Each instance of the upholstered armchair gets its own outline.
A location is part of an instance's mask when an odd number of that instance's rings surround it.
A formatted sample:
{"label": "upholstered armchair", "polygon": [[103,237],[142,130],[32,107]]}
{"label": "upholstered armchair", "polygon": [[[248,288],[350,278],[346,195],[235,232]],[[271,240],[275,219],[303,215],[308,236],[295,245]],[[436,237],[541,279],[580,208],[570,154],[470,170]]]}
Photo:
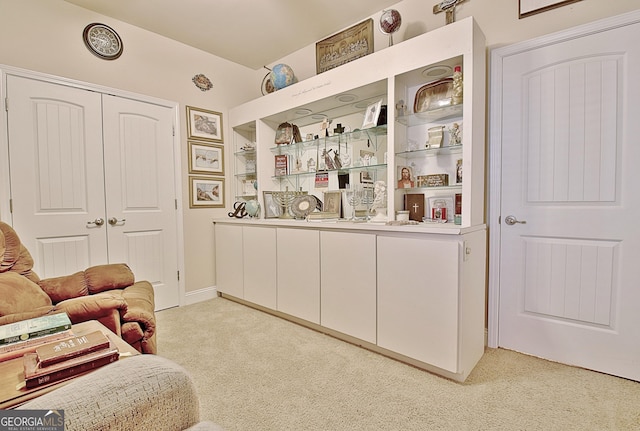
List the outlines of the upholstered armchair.
{"label": "upholstered armchair", "polygon": [[54,278],[42,279],[32,270],[34,261],[28,250],[23,245],[14,229],[4,222],[0,222],[0,304],[0,325],[6,324],[51,313],[66,312],[74,324],[90,320],[97,320],[142,353],[156,353],[157,349],[155,333],[154,294],[152,285],[146,281],[136,281],[133,272],[126,264],[110,264],[94,266],[73,274]]}

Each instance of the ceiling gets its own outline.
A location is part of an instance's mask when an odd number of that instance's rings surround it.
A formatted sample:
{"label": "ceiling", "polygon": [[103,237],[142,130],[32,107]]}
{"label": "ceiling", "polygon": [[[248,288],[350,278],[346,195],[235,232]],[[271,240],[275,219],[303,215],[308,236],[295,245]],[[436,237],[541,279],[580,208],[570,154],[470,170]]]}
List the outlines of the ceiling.
{"label": "ceiling", "polygon": [[256,70],[265,65],[271,65],[283,57],[355,24],[399,2],[399,0],[65,0],[65,1],[175,40]]}

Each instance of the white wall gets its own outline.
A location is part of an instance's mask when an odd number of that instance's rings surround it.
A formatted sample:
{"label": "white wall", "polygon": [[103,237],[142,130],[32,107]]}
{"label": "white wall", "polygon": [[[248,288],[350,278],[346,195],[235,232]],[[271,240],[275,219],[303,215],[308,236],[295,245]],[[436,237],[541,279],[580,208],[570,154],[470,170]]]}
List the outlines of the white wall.
{"label": "white wall", "polygon": [[[187,292],[213,286],[215,282],[213,235],[212,218],[226,216],[227,211],[220,209],[189,209],[188,164],[185,104],[223,113],[223,124],[229,108],[259,95],[259,82],[254,85],[247,85],[253,78],[255,71],[116,20],[92,12],[60,0],[0,0],[0,64],[27,69],[176,102],[180,103],[180,131],[182,167],[182,184],[185,255],[185,288]],[[82,38],[83,27],[92,22],[102,22],[116,29],[125,43],[123,55],[117,61],[105,61],[91,54],[84,45]],[[213,89],[204,93],[192,83],[193,75],[204,73],[213,83]],[[229,164],[231,148],[230,133],[225,129],[227,172],[232,168]],[[8,220],[8,214],[0,214],[0,219]]]}
{"label": "white wall", "polygon": [[[260,83],[266,71],[262,69],[255,71],[113,19],[86,10],[60,0],[0,0],[0,63],[178,102],[181,107],[182,183],[186,272],[186,292],[194,291],[215,285],[215,277],[212,217],[225,217],[228,210],[188,209],[188,162],[184,106],[189,105],[222,112],[224,123],[228,109],[260,95]],[[518,19],[518,0],[468,0],[458,7],[457,18],[473,16],[485,33],[489,49],[509,44],[640,8],[639,0],[586,0],[523,19]],[[393,6],[401,13],[403,21],[400,31],[394,35],[394,44],[445,25],[444,14],[433,15],[432,8],[438,1],[404,0]],[[84,46],[81,36],[83,29],[89,22],[102,22],[115,28],[124,40],[124,54],[116,61],[104,61],[92,55]],[[315,74],[315,43],[278,61],[291,65],[300,80]],[[214,88],[207,92],[200,91],[191,83],[192,76],[201,72],[213,80]],[[228,125],[224,124],[227,178],[230,178],[232,145]],[[376,51],[388,47],[388,37],[376,30],[374,44]],[[0,219],[7,219],[6,215],[0,214]],[[372,17],[377,23],[379,14]],[[227,199],[227,206],[234,204]]]}
{"label": "white wall", "polygon": [[[542,13],[521,19],[518,18],[518,0],[467,0],[456,7],[456,19],[473,16],[486,36],[488,50],[561,30],[596,20],[634,10],[640,9],[640,0],[583,0]],[[394,44],[446,25],[444,13],[433,15],[432,8],[439,0],[404,0],[391,7],[399,11],[402,17],[402,24],[398,32],[393,35]],[[274,63],[286,63],[292,67],[297,77],[301,80],[315,74],[315,44],[312,44]],[[375,52],[389,46],[388,36],[381,33],[376,25],[381,14],[372,15],[374,22],[374,46]],[[260,71],[260,75],[264,77],[264,71]]]}

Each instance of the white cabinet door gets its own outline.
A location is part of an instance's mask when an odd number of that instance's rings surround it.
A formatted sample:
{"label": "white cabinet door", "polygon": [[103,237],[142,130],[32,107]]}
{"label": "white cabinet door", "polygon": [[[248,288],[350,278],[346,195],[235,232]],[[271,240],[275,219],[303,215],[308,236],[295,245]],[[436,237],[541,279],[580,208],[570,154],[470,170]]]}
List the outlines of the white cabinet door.
{"label": "white cabinet door", "polygon": [[326,327],[363,340],[372,343],[376,343],[376,236],[372,234],[324,231],[320,233],[321,243],[321,324]]}
{"label": "white cabinet door", "polygon": [[377,241],[378,273],[378,346],[385,348],[454,373],[458,371],[459,315],[459,276],[461,243],[457,240],[442,240],[421,238],[378,236]]}
{"label": "white cabinet door", "polygon": [[320,235],[318,230],[277,228],[277,276],[278,280],[277,295],[277,310],[316,324],[320,324]]}
{"label": "white cabinet door", "polygon": [[245,226],[243,229],[243,254],[244,276],[244,299],[259,305],[276,310],[276,228],[272,227],[267,227]]}
{"label": "white cabinet door", "polygon": [[216,286],[218,291],[242,299],[244,298],[243,239],[243,227],[239,225],[231,225],[216,223],[215,228],[216,281]]}

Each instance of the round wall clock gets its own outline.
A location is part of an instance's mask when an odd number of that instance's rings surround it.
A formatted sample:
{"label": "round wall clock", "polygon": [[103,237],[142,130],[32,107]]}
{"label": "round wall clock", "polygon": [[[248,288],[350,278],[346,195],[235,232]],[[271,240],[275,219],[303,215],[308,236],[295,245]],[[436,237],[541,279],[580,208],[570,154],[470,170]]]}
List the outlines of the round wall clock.
{"label": "round wall clock", "polygon": [[92,53],[101,58],[108,60],[113,60],[119,58],[123,51],[123,44],[121,38],[113,29],[106,25],[98,23],[93,23],[86,26],[83,32],[83,39],[87,47]]}

